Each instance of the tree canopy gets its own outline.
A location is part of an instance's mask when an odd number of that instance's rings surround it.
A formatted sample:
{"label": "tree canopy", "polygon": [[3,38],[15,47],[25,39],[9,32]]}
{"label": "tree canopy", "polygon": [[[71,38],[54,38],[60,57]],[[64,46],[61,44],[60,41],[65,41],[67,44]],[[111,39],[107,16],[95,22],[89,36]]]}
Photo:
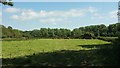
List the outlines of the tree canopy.
{"label": "tree canopy", "polygon": [[1,3],[4,5],[13,6],[13,2],[11,0],[7,1],[8,0],[0,0],[0,4]]}
{"label": "tree canopy", "polygon": [[27,38],[62,38],[66,39],[73,38],[78,39],[83,38],[87,39],[86,38],[90,39],[91,38],[95,38],[100,36],[105,37],[118,37],[120,33],[120,23],[115,23],[117,24],[111,24],[108,26],[103,25],[105,24],[98,25],[94,25],[82,27],[73,29],[73,30],[61,28],[57,29],[59,28],[51,29],[53,28],[42,28],[30,31],[23,31],[16,29],[14,29],[10,26],[6,27],[2,25],[0,25],[1,26],[0,29],[2,29],[2,38],[24,38],[22,37]]}

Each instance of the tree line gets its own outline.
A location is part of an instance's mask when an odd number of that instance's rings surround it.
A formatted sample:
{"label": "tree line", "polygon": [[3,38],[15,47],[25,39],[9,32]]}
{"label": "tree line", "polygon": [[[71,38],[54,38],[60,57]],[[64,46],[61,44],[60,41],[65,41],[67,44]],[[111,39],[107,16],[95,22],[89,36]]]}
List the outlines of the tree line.
{"label": "tree line", "polygon": [[120,31],[120,23],[115,23],[117,24],[111,24],[108,26],[103,25],[105,24],[98,25],[94,25],[82,27],[73,29],[73,30],[61,28],[57,29],[59,28],[53,28],[55,29],[49,28],[42,28],[29,31],[22,31],[17,29],[13,29],[11,26],[5,27],[4,25],[0,25],[0,30],[1,28],[2,32],[1,38],[27,38],[25,39],[34,38],[55,38],[60,39],[58,38],[69,39],[69,38],[76,39],[83,39],[81,38],[89,39],[91,38],[102,37],[100,36],[105,37],[117,37],[119,35]]}

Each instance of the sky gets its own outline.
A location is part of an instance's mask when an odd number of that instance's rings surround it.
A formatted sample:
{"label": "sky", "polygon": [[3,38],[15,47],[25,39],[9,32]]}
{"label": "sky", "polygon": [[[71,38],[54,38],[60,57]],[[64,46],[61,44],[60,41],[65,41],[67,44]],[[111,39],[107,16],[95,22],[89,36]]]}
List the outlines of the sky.
{"label": "sky", "polygon": [[81,27],[85,26],[94,25],[105,24],[107,27],[110,24],[117,23],[117,15],[118,3],[116,2],[14,2],[14,6],[13,7],[7,6],[2,6],[2,14],[0,14],[1,17],[2,15],[2,23],[0,24],[7,26],[11,26],[16,29],[25,30],[30,30],[44,28],[65,28],[72,29]]}

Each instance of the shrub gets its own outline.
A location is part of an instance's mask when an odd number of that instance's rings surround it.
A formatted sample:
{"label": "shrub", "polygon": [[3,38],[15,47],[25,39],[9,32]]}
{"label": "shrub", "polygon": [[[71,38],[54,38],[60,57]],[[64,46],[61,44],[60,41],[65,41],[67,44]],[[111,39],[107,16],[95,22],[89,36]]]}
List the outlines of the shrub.
{"label": "shrub", "polygon": [[83,36],[82,34],[82,39],[95,39],[95,35],[92,33],[86,32]]}
{"label": "shrub", "polygon": [[111,42],[115,41],[115,40],[119,38],[117,37],[98,37],[97,39],[106,41]]}

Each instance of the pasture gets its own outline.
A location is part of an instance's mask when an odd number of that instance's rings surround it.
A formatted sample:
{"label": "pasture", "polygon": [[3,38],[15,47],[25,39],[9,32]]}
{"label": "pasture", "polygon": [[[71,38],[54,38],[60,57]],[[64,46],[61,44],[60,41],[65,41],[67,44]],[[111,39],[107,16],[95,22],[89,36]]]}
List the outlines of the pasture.
{"label": "pasture", "polygon": [[84,48],[78,45],[92,45],[103,44],[107,44],[110,42],[107,42],[99,40],[84,40],[80,39],[82,40],[76,39],[72,39],[74,40],[70,39],[71,40],[66,39],[37,39],[35,40],[19,41],[5,41],[1,42],[3,43],[2,51],[3,55],[3,58],[12,58],[22,56],[29,55],[34,53],[38,54],[36,53],[48,52],[52,52],[62,50],[87,50],[96,49],[94,48]]}
{"label": "pasture", "polygon": [[[22,66],[29,65],[46,66],[57,66],[61,65],[66,66],[82,66],[86,65],[89,66],[99,65],[99,66],[103,65],[107,65],[111,64],[110,62],[111,58],[108,58],[108,56],[113,55],[107,53],[111,50],[107,50],[110,49],[111,44],[109,43],[111,42],[101,41],[103,40],[91,39],[88,40],[84,39],[34,39],[34,40],[16,41],[3,41],[2,44],[2,52],[3,66],[6,65],[14,65],[12,66],[19,65],[24,65]],[[110,61],[108,62],[106,61]],[[108,49],[105,49],[106,48]]]}

